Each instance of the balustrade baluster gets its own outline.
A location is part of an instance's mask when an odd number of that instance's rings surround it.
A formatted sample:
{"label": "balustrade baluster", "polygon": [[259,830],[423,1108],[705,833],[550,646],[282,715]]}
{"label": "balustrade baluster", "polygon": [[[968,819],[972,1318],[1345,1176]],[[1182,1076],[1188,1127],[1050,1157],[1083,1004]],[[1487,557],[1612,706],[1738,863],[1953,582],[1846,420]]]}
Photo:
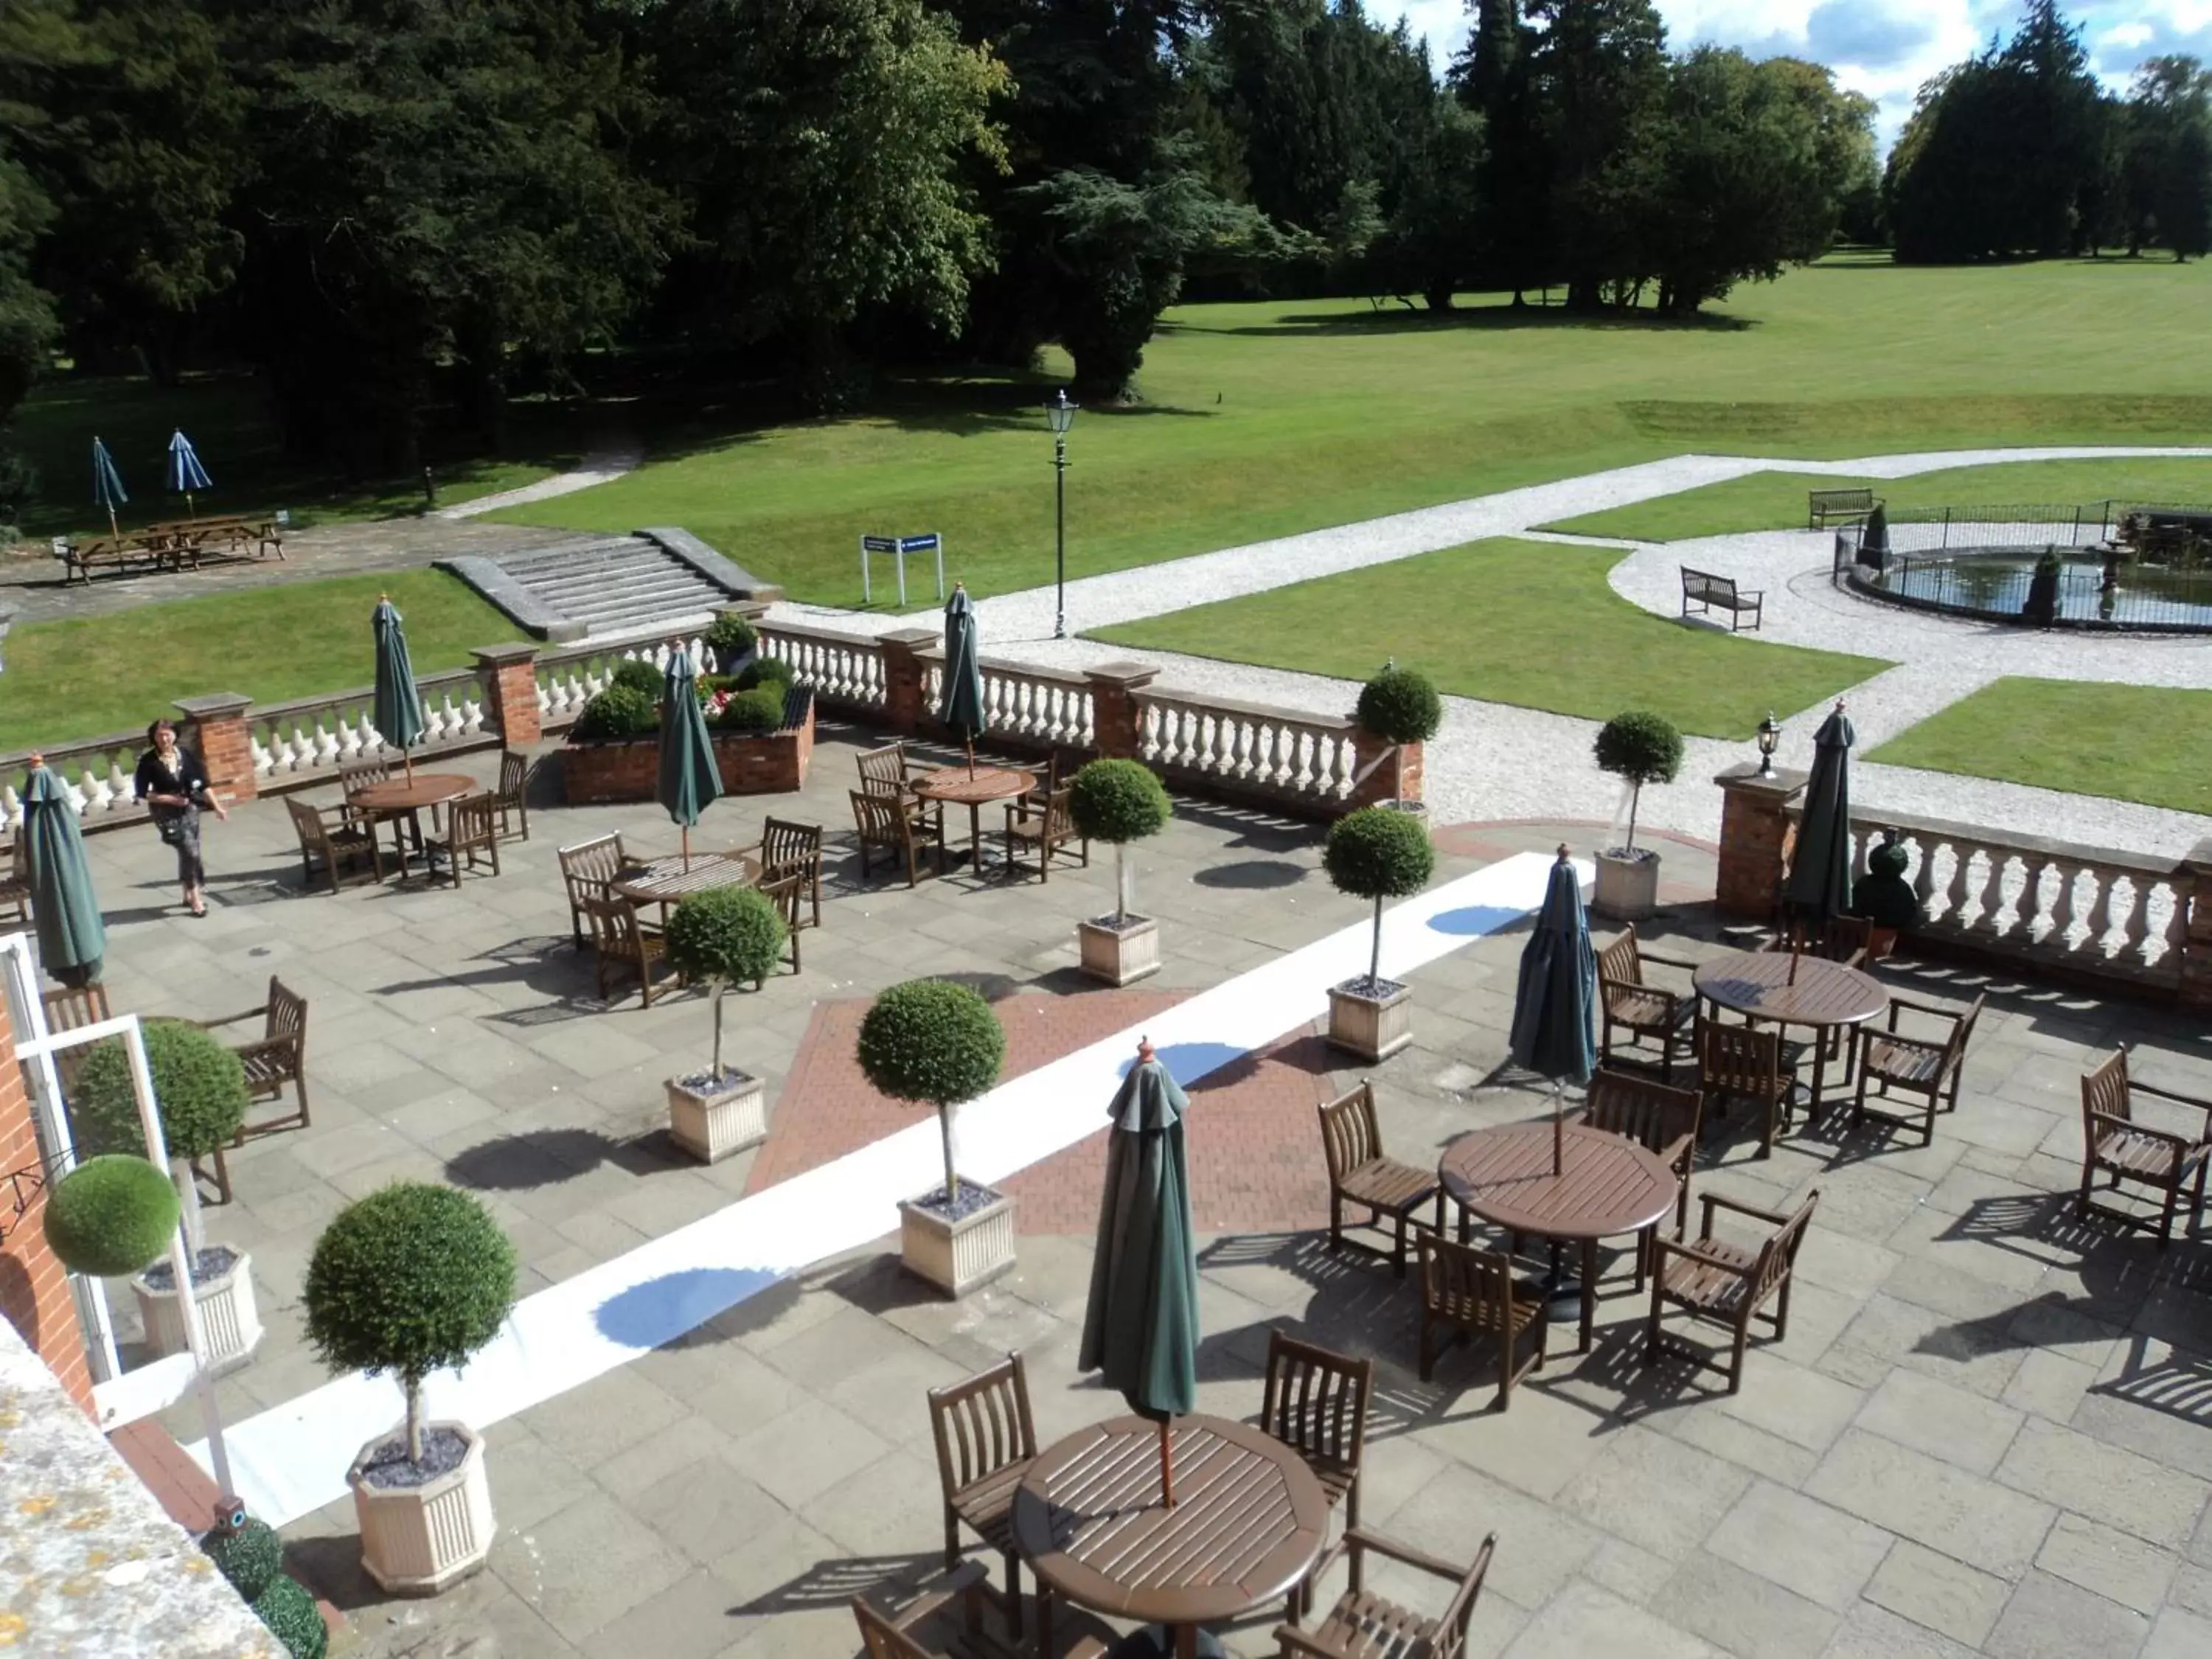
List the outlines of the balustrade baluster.
{"label": "balustrade baluster", "polygon": [[2083,947],[2095,957],[2103,958],[2109,955],[2106,946],[2112,925],[2112,909],[2118,872],[2109,870],[2092,867],[2090,873],[2095,884],[2094,896],[2087,923],[2087,939]]}
{"label": "balustrade baluster", "polygon": [[2114,954],[2129,966],[2142,965],[2148,960],[2144,951],[2149,930],[2149,904],[2151,890],[2148,882],[2130,874],[2127,878],[2129,892],[2120,925],[2121,941]]}

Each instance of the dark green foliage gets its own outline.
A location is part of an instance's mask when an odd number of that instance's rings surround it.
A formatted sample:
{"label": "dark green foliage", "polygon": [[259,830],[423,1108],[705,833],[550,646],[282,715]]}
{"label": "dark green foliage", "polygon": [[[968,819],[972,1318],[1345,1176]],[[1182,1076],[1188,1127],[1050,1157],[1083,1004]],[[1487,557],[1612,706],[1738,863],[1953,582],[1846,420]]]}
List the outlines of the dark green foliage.
{"label": "dark green foliage", "polygon": [[[230,1145],[243,1121],[249,1102],[243,1065],[237,1053],[198,1027],[172,1019],[148,1019],[142,1026],[163,1133],[170,1158],[203,1158]],[[98,1043],[85,1053],[71,1106],[82,1142],[95,1152],[147,1153],[131,1081],[129,1057],[121,1038]]]}
{"label": "dark green foliage", "polygon": [[270,1581],[259,1597],[251,1602],[252,1612],[286,1649],[291,1659],[323,1659],[327,1649],[328,1632],[313,1595],[295,1580],[281,1574]]}
{"label": "dark green foliage", "polygon": [[571,726],[570,736],[582,740],[605,740],[628,738],[653,733],[659,723],[655,696],[632,686],[612,684],[588,701]]}
{"label": "dark green foliage", "polygon": [[617,665],[610,678],[610,685],[639,690],[658,700],[665,684],[664,672],[651,662],[640,658],[626,658]]}
{"label": "dark green foliage", "polygon": [[471,1194],[426,1182],[398,1182],[383,1188],[344,1208],[318,1238],[308,1264],[303,1289],[307,1334],[324,1363],[335,1371],[393,1372],[411,1387],[435,1370],[459,1366],[497,1334],[514,1298],[516,1267],[514,1249],[483,1204]]}
{"label": "dark green foliage", "polygon": [[728,886],[694,894],[678,902],[667,926],[667,945],[671,963],[688,977],[710,982],[763,981],[774,970],[783,953],[787,938],[785,926],[772,901],[751,887]]}
{"label": "dark green foliage", "polygon": [[1388,665],[1363,686],[1357,702],[1356,717],[1364,729],[1395,744],[1426,741],[1436,735],[1443,719],[1442,702],[1431,682],[1418,671]]}
{"label": "dark green foliage", "polygon": [[141,1271],[160,1257],[173,1238],[180,1216],[180,1202],[170,1175],[143,1157],[118,1153],[91,1157],[49,1188],[43,1214],[44,1236],[55,1254],[71,1271],[103,1278],[125,1277]]}
{"label": "dark green foliage", "polygon": [[2212,252],[2212,76],[2194,57],[2166,56],[2150,58],[2139,68],[2119,125],[2120,190],[2123,232],[2130,253],[2148,243],[2164,246],[2179,260]]}
{"label": "dark green foliage", "polygon": [[783,728],[787,705],[787,694],[784,687],[772,682],[733,693],[715,724],[728,732],[756,734],[776,732]]}
{"label": "dark green foliage", "polygon": [[1323,852],[1323,867],[1335,888],[1353,897],[1377,900],[1407,896],[1422,890],[1434,872],[1434,854],[1423,821],[1416,815],[1376,806],[1354,811],[1338,820],[1329,831]]}
{"label": "dark green foliage", "polygon": [[796,678],[795,671],[788,661],[777,658],[760,658],[747,665],[737,677],[736,686],[740,690],[750,690],[767,684],[784,689],[793,684]]}
{"label": "dark green foliage", "polygon": [[198,1542],[228,1584],[249,1604],[258,1601],[282,1571],[282,1543],[274,1529],[260,1521],[250,1519],[235,1533],[219,1528],[204,1534]]}
{"label": "dark green foliage", "polygon": [[1598,767],[1640,787],[1646,783],[1673,781],[1683,758],[1683,743],[1679,731],[1663,717],[1649,712],[1632,711],[1614,716],[1603,725],[1593,745]]}
{"label": "dark green foliage", "polygon": [[866,1016],[858,1039],[858,1058],[866,1077],[878,1091],[894,1098],[946,1107],[976,1097],[996,1085],[1005,1056],[1006,1034],[987,1000],[974,989],[944,980],[921,979],[895,985],[879,994]]}
{"label": "dark green foliage", "polygon": [[1071,784],[1070,813],[1078,833],[1090,840],[1119,845],[1157,834],[1171,817],[1172,806],[1159,778],[1139,762],[1123,759],[1103,759],[1090,763],[1079,770]]}
{"label": "dark green foliage", "polygon": [[758,635],[754,625],[744,617],[734,611],[725,611],[717,615],[704,635],[704,644],[711,652],[740,654],[757,648]]}
{"label": "dark green foliage", "polygon": [[1887,841],[1871,850],[1867,856],[1868,874],[1853,887],[1853,911],[1877,926],[1903,930],[1917,925],[1921,915],[1919,901],[1904,874],[1911,861],[1908,849],[1899,841]]}

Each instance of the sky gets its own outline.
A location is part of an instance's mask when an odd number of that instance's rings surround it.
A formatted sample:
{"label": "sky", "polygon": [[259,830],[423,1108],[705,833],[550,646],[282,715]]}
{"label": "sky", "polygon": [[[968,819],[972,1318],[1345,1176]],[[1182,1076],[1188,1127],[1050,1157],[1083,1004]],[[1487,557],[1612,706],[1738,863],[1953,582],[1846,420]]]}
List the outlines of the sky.
{"label": "sky", "polygon": [[[1674,48],[1707,43],[1736,46],[1755,56],[1793,54],[1832,65],[1842,84],[1877,100],[1881,141],[1887,148],[1909,115],[1917,88],[1938,70],[1978,51],[1995,29],[2008,34],[2022,9],[2019,0],[1656,0]],[[2212,0],[2078,0],[2065,10],[2082,27],[2094,66],[2114,90],[2124,88],[2136,64],[2154,54],[2185,52],[2212,63]],[[1439,68],[1463,45],[1468,17],[1463,0],[1367,0],[1370,15],[1387,18],[1403,11],[1415,33],[1426,35]]]}

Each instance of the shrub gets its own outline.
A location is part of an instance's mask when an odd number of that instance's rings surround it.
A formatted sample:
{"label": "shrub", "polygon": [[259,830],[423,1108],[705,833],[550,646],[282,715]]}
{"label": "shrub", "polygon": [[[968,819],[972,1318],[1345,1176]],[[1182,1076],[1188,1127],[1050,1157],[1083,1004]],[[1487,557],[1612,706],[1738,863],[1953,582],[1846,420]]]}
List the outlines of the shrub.
{"label": "shrub", "polygon": [[1334,886],[1350,896],[1373,900],[1374,914],[1370,979],[1380,978],[1379,958],[1383,901],[1419,892],[1434,872],[1434,854],[1424,823],[1418,817],[1382,807],[1366,807],[1349,814],[1333,825],[1324,845],[1323,866]]}
{"label": "shrub", "polygon": [[708,649],[719,654],[725,653],[742,654],[757,648],[758,635],[754,625],[741,615],[726,611],[718,615],[703,636],[703,641]]}
{"label": "shrub", "polygon": [[771,684],[786,688],[796,682],[795,672],[788,661],[775,658],[758,658],[748,665],[737,677],[736,684],[738,690],[750,690],[757,687]]}
{"label": "shrub", "polygon": [[1853,889],[1853,911],[1879,927],[1904,930],[1916,926],[1921,919],[1920,902],[1905,875],[1911,855],[1901,842],[1891,838],[1868,852],[1869,873]]}
{"label": "shrub", "polygon": [[43,1232],[54,1254],[72,1271],[98,1277],[124,1277],[137,1273],[158,1259],[173,1237],[180,1216],[180,1201],[170,1175],[141,1156],[108,1153],[87,1159],[49,1190],[43,1214]]}
{"label": "shrub", "polygon": [[323,1659],[327,1649],[328,1632],[313,1595],[295,1580],[279,1573],[250,1605],[253,1613],[284,1647],[292,1659]]}
{"label": "shrub", "polygon": [[785,924],[774,902],[757,889],[730,885],[696,893],[680,901],[670,920],[665,936],[670,963],[687,977],[708,981],[714,985],[713,1074],[718,1081],[722,1074],[723,999],[730,982],[739,981],[763,981],[782,957],[787,937]]}
{"label": "shrub", "polygon": [[933,1104],[939,1113],[948,1201],[957,1203],[958,1185],[952,1157],[951,1111],[957,1104],[988,1091],[997,1082],[1005,1056],[1006,1035],[989,1004],[975,990],[942,980],[923,979],[895,985],[878,995],[864,1020],[858,1039],[858,1059],[867,1079],[878,1091],[896,1099]]}
{"label": "shrub", "polygon": [[1070,812],[1075,829],[1085,838],[1113,844],[1116,856],[1116,927],[1127,921],[1129,896],[1126,843],[1157,834],[1171,817],[1171,805],[1159,778],[1139,763],[1124,759],[1102,759],[1079,769],[1070,786]]}
{"label": "shrub", "polygon": [[572,727],[571,735],[582,740],[624,739],[650,733],[658,728],[657,690],[651,694],[632,686],[616,684],[593,696],[579,714]]}
{"label": "shrub", "polygon": [[1646,711],[1631,711],[1614,716],[1600,730],[1594,744],[1594,756],[1599,768],[1631,783],[1632,793],[1626,846],[1632,852],[1642,787],[1648,783],[1673,781],[1683,759],[1683,741],[1678,730],[1662,716]]}
{"label": "shrub", "polygon": [[732,693],[715,724],[725,731],[758,734],[783,729],[787,702],[786,689],[781,685],[770,683]]}
{"label": "shrub", "polygon": [[1441,700],[1431,681],[1419,672],[1388,664],[1363,686],[1356,706],[1356,717],[1362,727],[1395,744],[1426,741],[1435,736],[1443,718]]}
{"label": "shrub", "polygon": [[443,1186],[399,1181],[347,1206],[319,1237],[308,1264],[303,1291],[307,1336],[325,1364],[338,1372],[397,1373],[406,1394],[408,1455],[418,1462],[422,1455],[421,1383],[433,1370],[460,1365],[496,1334],[513,1300],[516,1267],[514,1249],[483,1204],[471,1194]]}
{"label": "shrub", "polygon": [[257,1601],[282,1571],[282,1546],[276,1531],[260,1521],[249,1519],[235,1532],[220,1527],[203,1534],[199,1541],[201,1548],[241,1599],[250,1603]]}
{"label": "shrub", "polygon": [[665,684],[664,672],[649,661],[636,658],[626,658],[617,665],[611,676],[610,685],[640,690],[649,697],[658,700]]}
{"label": "shrub", "polygon": [[[141,1026],[167,1154],[173,1159],[204,1157],[229,1145],[242,1123],[249,1102],[243,1064],[238,1054],[196,1025],[173,1019],[148,1019]],[[127,1049],[120,1038],[102,1042],[85,1052],[72,1102],[73,1115],[88,1150],[96,1152],[148,1153],[132,1089]]]}

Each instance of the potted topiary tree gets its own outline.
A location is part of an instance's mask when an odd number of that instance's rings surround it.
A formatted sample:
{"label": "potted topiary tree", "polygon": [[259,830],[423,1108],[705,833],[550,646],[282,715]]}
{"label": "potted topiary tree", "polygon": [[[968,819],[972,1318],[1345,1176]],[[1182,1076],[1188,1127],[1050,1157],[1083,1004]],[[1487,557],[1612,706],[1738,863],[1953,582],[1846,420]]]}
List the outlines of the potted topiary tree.
{"label": "potted topiary tree", "polygon": [[1373,902],[1375,914],[1369,972],[1330,987],[1329,1042],[1372,1063],[1378,1062],[1410,1043],[1410,987],[1380,975],[1380,953],[1383,902],[1419,892],[1433,874],[1434,854],[1421,820],[1406,814],[1379,806],[1360,809],[1337,821],[1329,832],[1322,855],[1325,871],[1340,892]]}
{"label": "potted topiary tree", "polygon": [[1149,769],[1131,759],[1103,759],[1083,766],[1070,785],[1070,815],[1078,835],[1114,846],[1115,856],[1116,908],[1114,914],[1079,921],[1080,962],[1084,973],[1114,986],[1125,986],[1157,971],[1160,964],[1158,920],[1131,914],[1127,843],[1158,833],[1171,816],[1171,805],[1161,781]]}
{"label": "potted topiary tree", "polygon": [[179,1224],[180,1205],[172,1177],[144,1157],[111,1152],[86,1159],[49,1189],[41,1222],[45,1236],[55,1255],[72,1272],[100,1278],[127,1277],[139,1273],[167,1251]]}
{"label": "potted topiary tree", "polygon": [[1899,934],[1918,925],[1922,914],[1921,901],[1905,875],[1911,859],[1897,829],[1884,828],[1881,842],[1867,854],[1868,872],[1853,888],[1853,908],[1872,925],[1869,954],[1871,960],[1881,960],[1892,954]]}
{"label": "potted topiary tree", "polygon": [[[234,1368],[248,1359],[262,1336],[247,1253],[226,1245],[207,1245],[192,1160],[219,1156],[236,1138],[250,1103],[244,1068],[239,1054],[196,1025],[173,1019],[148,1019],[141,1024],[157,1112],[179,1194],[192,1267],[192,1292],[198,1304],[210,1370]],[[147,1154],[125,1045],[118,1038],[88,1049],[78,1072],[71,1112],[88,1152]],[[131,1282],[148,1341],[161,1355],[183,1352],[189,1346],[171,1264],[157,1260]]]}
{"label": "potted topiary tree", "polygon": [[1418,671],[1397,667],[1392,660],[1363,686],[1357,703],[1356,718],[1362,729],[1389,742],[1393,771],[1393,799],[1381,805],[1425,818],[1425,805],[1416,797],[1408,797],[1406,764],[1407,746],[1423,744],[1434,737],[1443,718],[1441,700],[1431,681]]}
{"label": "potted topiary tree", "polygon": [[869,1081],[885,1096],[936,1107],[940,1124],[945,1178],[944,1189],[901,1202],[902,1261],[906,1268],[952,1297],[960,1297],[1008,1270],[1013,1263],[1012,1200],[986,1187],[961,1182],[956,1171],[953,1131],[955,1109],[994,1087],[1004,1060],[1005,1032],[986,1000],[969,988],[928,978],[894,985],[878,996],[863,1021],[858,1041],[858,1059]]}
{"label": "potted topiary tree", "polygon": [[768,1133],[763,1085],[758,1078],[722,1063],[724,1000],[731,983],[746,981],[760,986],[781,960],[787,938],[785,925],[774,902],[753,887],[726,886],[693,894],[680,901],[668,923],[666,940],[670,963],[687,979],[707,982],[711,988],[714,1031],[710,1069],[669,1079],[665,1084],[672,1138],[687,1152],[709,1164],[761,1143]]}
{"label": "potted topiary tree", "polygon": [[307,1266],[303,1294],[307,1337],[324,1362],[337,1372],[393,1373],[404,1389],[404,1429],[366,1443],[349,1470],[368,1571],[390,1594],[435,1594],[483,1565],[495,1530],[479,1435],[459,1421],[425,1421],[422,1385],[437,1370],[459,1367],[497,1334],[513,1301],[517,1266],[513,1248],[480,1200],[456,1188],[399,1181],[343,1209],[319,1237]]}
{"label": "potted topiary tree", "polygon": [[1634,836],[1642,787],[1650,783],[1668,783],[1675,777],[1684,756],[1680,732],[1663,717],[1646,711],[1631,711],[1613,717],[1599,732],[1593,748],[1597,765],[1603,770],[1623,779],[1632,787],[1626,842],[1621,848],[1600,849],[1595,855],[1596,876],[1591,908],[1606,915],[1631,921],[1644,919],[1656,912],[1661,857],[1655,850],[1635,848]]}
{"label": "potted topiary tree", "polygon": [[748,618],[733,609],[720,611],[702,639],[706,648],[714,654],[718,672],[726,676],[737,676],[753,662],[758,642],[757,631]]}

